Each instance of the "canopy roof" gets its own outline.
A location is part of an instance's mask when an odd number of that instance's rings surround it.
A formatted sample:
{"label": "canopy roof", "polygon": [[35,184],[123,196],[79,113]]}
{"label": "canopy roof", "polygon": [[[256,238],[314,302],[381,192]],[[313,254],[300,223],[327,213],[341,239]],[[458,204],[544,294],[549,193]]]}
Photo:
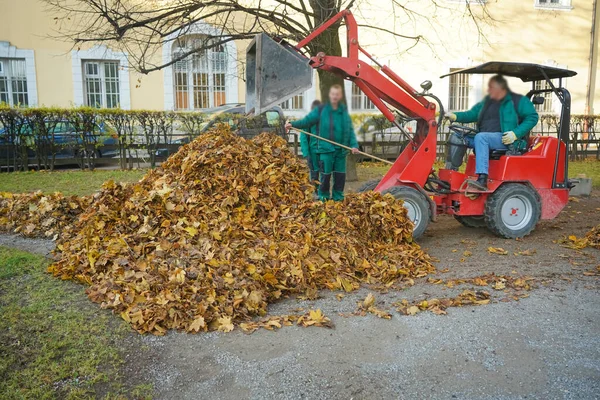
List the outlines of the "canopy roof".
{"label": "canopy roof", "polygon": [[443,78],[451,75],[462,74],[499,74],[507,76],[520,78],[524,82],[547,80],[543,73],[544,71],[549,79],[565,78],[575,76],[577,72],[570,70],[543,65],[528,63],[502,62],[492,61],[473,67],[457,70],[441,76]]}

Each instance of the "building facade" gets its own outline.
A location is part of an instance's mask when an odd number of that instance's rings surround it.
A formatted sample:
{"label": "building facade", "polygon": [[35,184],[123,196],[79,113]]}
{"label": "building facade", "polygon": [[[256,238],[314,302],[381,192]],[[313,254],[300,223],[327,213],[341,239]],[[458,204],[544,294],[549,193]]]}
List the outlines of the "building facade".
{"label": "building facade", "polygon": [[[446,109],[460,110],[470,107],[482,98],[485,92],[484,78],[480,76],[458,76],[442,79],[437,77],[455,69],[467,67],[491,60],[530,62],[559,66],[575,70],[579,74],[564,83],[573,96],[573,113],[600,113],[600,84],[596,78],[600,40],[594,24],[600,10],[593,4],[598,0],[442,0],[443,7],[433,10],[430,2],[420,11],[424,14],[431,13],[429,34],[424,41],[416,46],[380,31],[364,30],[359,31],[361,44],[415,87],[428,78],[435,84],[432,91],[444,100]],[[156,72],[144,76],[130,68],[130,55],[101,46],[73,50],[70,43],[58,40],[56,21],[39,0],[0,0],[0,101],[16,106],[68,106],[119,107],[126,109],[180,110],[204,110],[227,103],[243,103],[245,98],[242,63],[248,41],[230,42],[206,52],[196,54]],[[165,63],[194,46],[194,42],[215,33],[217,28],[205,23],[194,25],[181,39],[167,41],[159,55]],[[413,22],[390,21],[389,13],[374,10],[370,19],[368,10],[363,10],[370,24],[410,36],[423,30]],[[311,89],[283,103],[282,107],[289,116],[300,116],[307,113],[313,100],[319,97],[316,85]],[[349,109],[355,113],[376,112],[374,105],[350,82],[345,82]],[[484,1],[490,16],[480,24],[466,23],[464,17],[467,7],[470,12],[477,12]],[[555,112],[559,107],[550,94],[544,105],[539,106],[541,112]],[[516,81],[510,81],[514,91],[526,92],[531,86]]]}

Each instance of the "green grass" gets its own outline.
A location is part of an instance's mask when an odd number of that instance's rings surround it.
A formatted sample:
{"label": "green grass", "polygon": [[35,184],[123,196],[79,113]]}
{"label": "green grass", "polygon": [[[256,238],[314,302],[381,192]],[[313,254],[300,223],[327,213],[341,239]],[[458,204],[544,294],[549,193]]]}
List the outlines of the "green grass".
{"label": "green grass", "polygon": [[101,398],[113,399],[128,398],[148,398],[151,388],[144,384],[126,390],[119,372],[123,364],[119,346],[129,329],[124,322],[90,302],[85,295],[82,286],[54,278],[45,272],[49,260],[43,257],[0,246],[0,399],[64,399]]}
{"label": "green grass", "polygon": [[63,171],[49,172],[41,171],[0,173],[0,192],[10,192],[17,193],[32,192],[40,190],[43,192],[48,193],[59,191],[66,195],[89,195],[100,189],[103,183],[108,180],[113,180],[117,182],[134,182],[139,180],[146,172],[146,170],[105,170],[83,171]]}
{"label": "green grass", "polygon": [[581,174],[588,178],[592,178],[592,186],[595,188],[600,188],[600,160],[596,160],[595,158],[589,158],[583,161],[569,162],[569,176],[572,178],[577,178]]}

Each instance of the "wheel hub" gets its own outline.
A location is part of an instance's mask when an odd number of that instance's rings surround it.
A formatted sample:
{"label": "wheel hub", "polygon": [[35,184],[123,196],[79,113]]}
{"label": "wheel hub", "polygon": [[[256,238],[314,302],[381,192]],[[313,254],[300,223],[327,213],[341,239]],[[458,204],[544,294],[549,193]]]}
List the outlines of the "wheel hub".
{"label": "wheel hub", "polygon": [[517,230],[521,229],[527,225],[531,219],[533,214],[533,208],[530,200],[522,196],[516,195],[507,199],[502,206],[501,215],[502,221],[506,227],[512,230]]}
{"label": "wheel hub", "polygon": [[404,200],[404,207],[407,211],[407,215],[410,220],[412,221],[414,226],[417,227],[422,218],[421,211],[419,207],[411,201],[409,200]]}

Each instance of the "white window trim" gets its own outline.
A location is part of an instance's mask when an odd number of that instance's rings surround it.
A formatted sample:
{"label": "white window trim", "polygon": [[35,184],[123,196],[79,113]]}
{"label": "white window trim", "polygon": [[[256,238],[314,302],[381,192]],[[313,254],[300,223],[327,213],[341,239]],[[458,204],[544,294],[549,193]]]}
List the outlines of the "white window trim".
{"label": "white window trim", "polygon": [[[485,88],[484,75],[478,74],[474,74],[470,76],[469,81],[470,88],[468,98],[468,109],[472,108],[472,107],[483,99],[485,95]],[[468,68],[480,64],[485,61],[476,62],[469,57],[463,57],[448,61],[443,64],[442,69],[444,71],[450,71],[451,68]],[[439,85],[437,91],[438,97],[443,100],[445,111],[448,111],[447,107],[449,106],[449,77],[438,79]]]}
{"label": "white window trim", "polygon": [[[230,41],[222,45],[225,47],[228,59],[227,66],[227,71],[225,79],[225,83],[226,91],[225,90],[226,103],[232,104],[239,103],[238,84],[237,46],[234,41]],[[175,39],[180,36],[195,35],[206,35],[213,36],[222,35],[221,30],[204,22],[199,22],[183,30],[177,31],[168,36],[163,46],[163,63],[169,63],[172,59],[172,46]],[[173,68],[171,65],[163,68],[164,94],[164,110],[175,110],[175,98],[173,76]]]}
{"label": "white window trim", "polygon": [[303,91],[304,97],[303,109],[291,110],[283,110],[285,117],[302,118],[308,114],[311,110],[311,106],[313,102],[317,99],[318,85],[314,84],[317,82],[317,72],[316,69],[313,73],[313,86],[304,92]]}
{"label": "white window trim", "polygon": [[540,10],[559,11],[569,11],[573,9],[572,0],[559,0],[562,2],[561,3],[557,5],[553,5],[549,3],[545,4],[540,4],[538,0],[534,0],[534,9]]}
{"label": "white window trim", "polygon": [[75,50],[71,52],[72,62],[72,69],[74,92],[74,104],[77,106],[85,106],[83,66],[83,62],[88,60],[111,61],[119,61],[119,79],[120,101],[120,108],[126,110],[131,110],[131,95],[128,58],[126,53],[120,52],[114,52],[105,46],[96,46],[87,50]]}
{"label": "white window trim", "polygon": [[[349,113],[364,114],[376,114],[381,112],[376,106],[372,109],[354,109],[352,106],[352,81],[348,80],[344,80],[344,88],[346,95],[346,100],[348,111]],[[367,95],[363,93],[364,97]]]}
{"label": "white window trim", "polygon": [[4,41],[0,41],[0,58],[12,58],[25,59],[25,63],[28,94],[28,107],[34,107],[38,105],[38,97],[34,50],[23,49],[19,49],[14,46],[11,46],[9,42]]}

